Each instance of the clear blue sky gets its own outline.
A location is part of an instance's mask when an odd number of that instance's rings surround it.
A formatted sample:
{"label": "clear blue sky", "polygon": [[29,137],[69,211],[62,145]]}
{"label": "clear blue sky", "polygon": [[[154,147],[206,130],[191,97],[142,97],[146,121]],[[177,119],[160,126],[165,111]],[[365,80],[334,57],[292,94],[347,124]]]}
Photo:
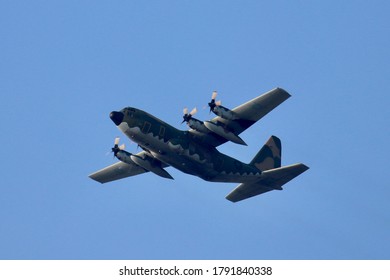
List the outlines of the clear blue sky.
{"label": "clear blue sky", "polygon": [[[0,259],[390,259],[389,108],[390,102],[390,3],[384,1],[6,1],[0,1],[0,106],[1,110],[0,243]],[[88,174],[115,162],[111,155],[106,156],[116,136],[121,136],[131,153],[138,149],[119,132],[108,116],[111,111],[131,106],[146,110],[178,128],[187,129],[181,124],[183,107],[201,107],[207,104],[213,90],[217,90],[225,106],[234,107],[275,87],[285,88],[293,96],[244,133],[242,137],[249,147],[226,143],[219,150],[248,163],[271,134],[282,138],[283,152],[282,164],[305,163],[311,169],[286,185],[283,192],[272,192],[235,204],[224,198],[236,185],[209,183],[170,168],[174,181],[147,174],[103,185],[89,179]],[[196,116],[201,119],[211,118],[206,109]]]}

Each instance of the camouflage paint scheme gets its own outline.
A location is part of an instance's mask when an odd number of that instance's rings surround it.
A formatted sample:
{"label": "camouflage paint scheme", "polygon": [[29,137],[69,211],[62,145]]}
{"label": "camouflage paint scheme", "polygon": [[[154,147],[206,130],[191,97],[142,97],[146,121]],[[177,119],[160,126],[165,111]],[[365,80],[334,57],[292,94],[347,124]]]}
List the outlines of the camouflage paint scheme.
{"label": "camouflage paint scheme", "polygon": [[[226,197],[229,201],[235,202],[272,190],[281,190],[283,185],[309,168],[301,163],[281,168],[281,140],[275,136],[271,136],[266,143],[249,164],[245,163],[219,152],[216,148],[230,139],[228,133],[232,134],[240,139],[238,135],[291,96],[281,88],[276,88],[232,110],[235,119],[225,119],[218,116],[208,122],[219,130],[208,130],[204,128],[200,131],[193,129],[186,131],[179,130],[146,112],[132,107],[127,107],[117,112],[111,112],[110,117],[120,130],[128,137],[142,147],[143,151],[135,155],[125,151],[117,150],[116,157],[122,161],[94,173],[89,177],[99,182],[104,183],[151,171],[164,178],[174,179],[164,168],[171,166],[185,173],[197,176],[207,181],[216,182],[230,182],[242,183]],[[235,143],[247,145],[243,141]]]}

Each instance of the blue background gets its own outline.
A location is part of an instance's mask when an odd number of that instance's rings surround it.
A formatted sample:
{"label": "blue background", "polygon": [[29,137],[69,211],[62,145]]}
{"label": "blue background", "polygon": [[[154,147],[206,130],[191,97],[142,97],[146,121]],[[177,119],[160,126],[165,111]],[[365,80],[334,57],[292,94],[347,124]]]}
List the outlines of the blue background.
{"label": "blue background", "polygon": [[[390,5],[388,1],[80,1],[2,1],[0,5],[0,154],[1,165],[0,188],[0,259],[390,259],[389,115]],[[183,107],[203,107],[209,101],[213,90],[217,90],[224,106],[233,108],[275,87],[283,87],[293,96],[241,135],[249,147],[226,143],[219,150],[248,163],[271,134],[282,139],[284,165],[303,162],[311,169],[289,183],[282,192],[275,191],[235,204],[224,198],[236,185],[210,183],[169,168],[175,180],[165,180],[150,173],[103,185],[88,178],[88,174],[117,161],[106,155],[116,136],[121,136],[129,152],[137,152],[137,146],[121,135],[108,116],[111,111],[133,106],[149,112],[178,128],[187,129],[181,124]],[[206,110],[200,110],[196,118],[207,120],[213,117]]]}

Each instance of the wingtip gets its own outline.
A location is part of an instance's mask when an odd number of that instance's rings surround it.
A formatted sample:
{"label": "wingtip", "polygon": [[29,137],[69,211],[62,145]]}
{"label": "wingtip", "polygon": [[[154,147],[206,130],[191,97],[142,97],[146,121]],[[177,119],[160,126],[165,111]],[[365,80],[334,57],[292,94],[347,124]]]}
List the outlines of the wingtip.
{"label": "wingtip", "polygon": [[87,176],[89,177],[89,178],[101,184],[104,184],[104,182],[100,181],[96,178],[94,178],[93,174]]}
{"label": "wingtip", "polygon": [[233,203],[235,203],[239,201],[240,200],[235,200],[230,197],[229,196],[228,194],[225,198],[227,200]]}
{"label": "wingtip", "polygon": [[290,94],[284,89],[280,87],[277,87],[276,90],[280,91],[282,93],[286,96],[286,99],[292,96],[290,95],[292,94]]}
{"label": "wingtip", "polygon": [[307,170],[311,168],[304,164],[300,164],[302,165],[302,170],[303,168],[305,172]]}

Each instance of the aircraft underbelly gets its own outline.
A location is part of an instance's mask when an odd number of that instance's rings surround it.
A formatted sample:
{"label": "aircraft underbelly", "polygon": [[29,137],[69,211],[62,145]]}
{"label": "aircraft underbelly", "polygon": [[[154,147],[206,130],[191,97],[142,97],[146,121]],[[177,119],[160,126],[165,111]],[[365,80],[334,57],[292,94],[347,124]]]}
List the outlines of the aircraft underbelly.
{"label": "aircraft underbelly", "polygon": [[[162,138],[151,133],[144,133],[137,127],[130,128],[125,122],[118,126],[120,130],[130,138],[130,139],[149,151],[155,158],[185,173],[197,176],[205,180],[215,182],[232,182],[236,183],[253,182],[259,179],[260,173],[244,164],[237,161],[216,151],[200,151],[196,152],[196,149],[192,151],[183,144],[177,143],[172,139],[166,141]],[[222,164],[229,161],[233,161],[241,166],[239,170],[231,167],[223,169]],[[217,157],[221,159],[221,162],[218,162]],[[234,164],[226,164],[229,166]]]}
{"label": "aircraft underbelly", "polygon": [[154,157],[167,164],[181,171],[189,174],[198,176],[202,173],[207,173],[208,168],[212,173],[212,163],[205,160],[201,160],[199,156],[195,154],[191,155],[189,151],[180,146],[175,146],[169,141],[164,141],[164,139],[154,135],[151,133],[144,133],[137,127],[130,128],[127,123],[123,123],[117,127],[133,141],[149,151]]}

